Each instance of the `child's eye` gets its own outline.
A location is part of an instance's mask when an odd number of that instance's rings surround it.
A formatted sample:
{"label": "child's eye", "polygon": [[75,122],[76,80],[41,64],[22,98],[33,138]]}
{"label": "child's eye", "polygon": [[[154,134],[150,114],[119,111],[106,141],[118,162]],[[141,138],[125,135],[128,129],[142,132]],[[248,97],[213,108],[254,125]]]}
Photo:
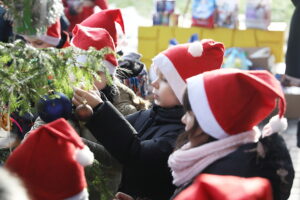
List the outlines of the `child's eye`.
{"label": "child's eye", "polygon": [[41,41],[37,41],[39,42],[35,42],[35,45],[40,46],[44,43]]}

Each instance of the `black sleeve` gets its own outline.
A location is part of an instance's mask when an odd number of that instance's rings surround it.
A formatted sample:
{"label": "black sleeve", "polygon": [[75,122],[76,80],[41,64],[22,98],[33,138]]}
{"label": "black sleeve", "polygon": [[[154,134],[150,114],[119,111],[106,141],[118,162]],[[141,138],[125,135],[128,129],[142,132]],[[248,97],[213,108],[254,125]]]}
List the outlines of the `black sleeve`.
{"label": "black sleeve", "polygon": [[145,140],[141,141],[136,135],[137,133],[136,131],[117,109],[116,110],[110,102],[104,102],[98,109],[90,121],[86,125],[99,142],[101,142],[106,149],[120,162],[123,164],[135,164],[152,166],[155,165],[160,165],[166,160],[173,149],[173,145],[176,139],[178,131],[169,132],[160,137],[157,137],[149,140]]}
{"label": "black sleeve", "polygon": [[126,116],[125,117],[128,122],[132,125],[134,125],[137,120],[139,117],[142,111],[138,111],[138,112],[133,113]]}
{"label": "black sleeve", "polygon": [[12,30],[12,22],[9,20],[5,19],[4,14],[5,16],[6,11],[0,4],[0,41],[3,42],[9,42],[9,38],[13,35]]}

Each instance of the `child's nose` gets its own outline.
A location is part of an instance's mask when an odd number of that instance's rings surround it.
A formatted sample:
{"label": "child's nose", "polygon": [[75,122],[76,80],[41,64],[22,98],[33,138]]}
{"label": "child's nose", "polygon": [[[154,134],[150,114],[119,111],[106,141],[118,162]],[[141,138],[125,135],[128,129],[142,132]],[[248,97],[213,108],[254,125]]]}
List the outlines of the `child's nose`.
{"label": "child's nose", "polygon": [[151,82],[151,86],[152,86],[157,89],[159,84],[158,83],[158,79],[155,80]]}

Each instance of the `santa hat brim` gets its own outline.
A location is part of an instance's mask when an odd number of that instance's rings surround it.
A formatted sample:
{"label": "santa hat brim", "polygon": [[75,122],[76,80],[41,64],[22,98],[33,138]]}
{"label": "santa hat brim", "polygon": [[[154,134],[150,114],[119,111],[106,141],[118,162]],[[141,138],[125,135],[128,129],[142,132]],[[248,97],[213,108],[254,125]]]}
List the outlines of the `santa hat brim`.
{"label": "santa hat brim", "polygon": [[206,94],[204,86],[203,74],[198,75],[187,79],[187,86],[189,102],[190,102],[192,109],[196,117],[198,123],[205,133],[209,134],[213,137],[219,139],[221,139],[229,136],[229,134],[225,132],[225,131],[220,125],[216,119],[210,107]]}
{"label": "santa hat brim", "polygon": [[57,46],[59,44],[60,40],[60,38],[58,38],[46,35],[42,35],[44,36],[38,36],[38,40],[39,39],[45,42],[54,46]]}
{"label": "santa hat brim", "polygon": [[159,69],[166,79],[174,92],[179,101],[182,103],[183,97],[184,92],[186,85],[185,81],[180,76],[172,62],[170,61],[168,57],[163,54],[159,54],[152,60],[154,68],[154,70],[155,70]]}

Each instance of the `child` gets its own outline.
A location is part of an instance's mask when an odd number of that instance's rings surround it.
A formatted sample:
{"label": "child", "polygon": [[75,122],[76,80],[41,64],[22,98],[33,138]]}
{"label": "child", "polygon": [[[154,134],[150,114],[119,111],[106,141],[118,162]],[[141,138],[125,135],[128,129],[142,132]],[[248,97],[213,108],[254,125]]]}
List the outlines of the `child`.
{"label": "child", "polygon": [[[72,45],[86,50],[90,47],[93,47],[99,50],[104,47],[110,47],[114,51],[117,46],[118,42],[117,43],[118,36],[116,28],[115,22],[119,23],[124,34],[125,31],[122,14],[120,9],[112,9],[99,12],[92,15],[83,21],[80,25],[76,25],[73,31],[74,38],[72,40]],[[114,55],[109,55],[109,58],[108,55],[103,63],[109,70],[113,80],[113,84],[111,85],[107,84],[106,78],[102,72],[98,72],[101,78],[101,81],[96,80],[95,84],[97,88],[103,92],[108,99],[122,114],[127,115],[143,109],[147,109],[149,107],[149,103],[136,95],[131,89],[127,87],[115,78],[115,72],[118,65],[118,61]],[[103,30],[107,31],[112,38],[113,42],[107,40],[105,41],[103,37],[100,36]]]}
{"label": "child", "polygon": [[88,196],[87,185],[84,172],[84,166],[92,164],[94,157],[89,149],[82,141],[74,129],[69,125],[67,121],[61,118],[33,131],[22,144],[17,147],[9,157],[5,164],[5,167],[20,177],[23,181],[31,197],[37,200],[41,199],[46,200],[63,199],[84,200],[88,200]]}
{"label": "child", "polygon": [[220,68],[223,58],[224,52],[224,48],[223,44],[209,40],[201,40],[203,41],[190,44],[186,44],[175,46],[164,51],[154,58],[153,63],[155,66],[158,78],[152,83],[155,102],[152,108],[145,111],[140,111],[124,118],[109,102],[103,100],[93,91],[88,92],[78,88],[74,90],[73,103],[77,106],[81,104],[85,99],[94,110],[94,114],[86,125],[92,133],[103,145],[123,166],[122,181],[119,190],[135,197],[147,198],[159,200],[162,199],[167,199],[172,195],[174,188],[171,182],[172,178],[167,163],[168,156],[172,152],[176,138],[182,132],[184,127],[180,120],[183,114],[183,109],[180,102],[185,85],[185,79],[189,77],[206,71]]}
{"label": "child", "polygon": [[[187,80],[187,91],[183,100],[186,113],[181,120],[185,125],[186,133],[180,137],[184,142],[187,138],[188,142],[171,154],[168,163],[172,171],[173,179],[173,183],[179,188],[174,196],[178,195],[182,190],[192,183],[199,174],[206,173],[224,175],[234,175],[244,177],[260,177],[267,178],[272,185],[274,199],[288,199],[294,176],[294,171],[291,159],[289,153],[282,137],[277,132],[284,130],[287,126],[286,120],[283,116],[285,109],[285,99],[279,83],[274,76],[266,71],[244,71],[229,69],[222,69],[208,72],[192,77]],[[274,116],[261,132],[256,126],[269,115],[276,106],[277,98],[279,106],[279,116]]]}
{"label": "child", "polygon": [[[114,78],[115,71],[118,64],[115,54],[106,54],[104,62],[103,60],[103,65],[108,69],[112,79],[113,79],[113,84],[109,86],[105,72],[101,71],[97,72],[102,80],[95,80],[95,85],[97,89],[102,91],[108,99],[122,114],[127,115],[140,110],[148,108],[149,104],[141,98],[134,94],[134,92],[127,87],[118,80]],[[80,24],[75,26],[73,30],[73,34],[74,36],[71,41],[71,45],[85,50],[90,49],[88,48],[93,47],[100,50],[106,47],[110,48],[113,52],[115,49],[114,42],[108,31],[102,28],[87,27]],[[81,56],[79,62],[84,62]]]}
{"label": "child", "polygon": [[23,38],[31,45],[36,48],[47,48],[51,47],[60,48],[64,48],[70,46],[69,41],[69,37],[68,33],[64,32],[61,32],[61,26],[60,21],[61,20],[57,19],[56,23],[48,27],[47,31],[44,35],[36,36],[23,35]]}

